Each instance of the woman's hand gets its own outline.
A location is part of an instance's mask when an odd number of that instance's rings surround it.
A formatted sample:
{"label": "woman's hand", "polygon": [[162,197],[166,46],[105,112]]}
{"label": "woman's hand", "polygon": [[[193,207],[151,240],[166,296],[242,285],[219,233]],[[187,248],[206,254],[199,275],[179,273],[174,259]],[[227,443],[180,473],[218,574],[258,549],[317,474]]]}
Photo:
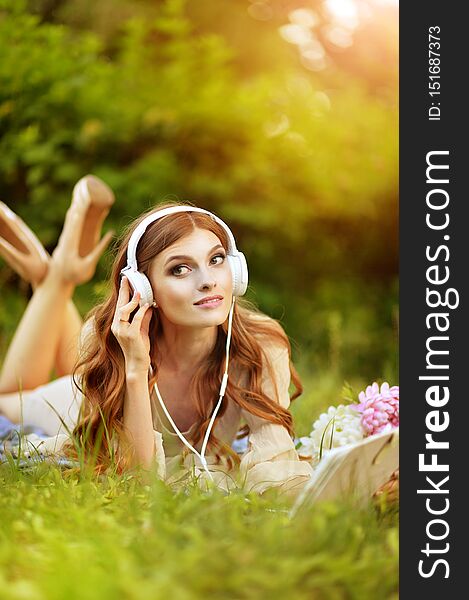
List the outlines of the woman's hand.
{"label": "woman's hand", "polygon": [[131,289],[127,277],[122,278],[111,330],[118,341],[124,354],[126,366],[126,375],[143,373],[147,374],[150,366],[150,350],[149,325],[152,314],[148,304],[142,305],[135,314],[131,323],[129,322],[130,314],[139,306],[140,294],[136,291],[129,301]]}

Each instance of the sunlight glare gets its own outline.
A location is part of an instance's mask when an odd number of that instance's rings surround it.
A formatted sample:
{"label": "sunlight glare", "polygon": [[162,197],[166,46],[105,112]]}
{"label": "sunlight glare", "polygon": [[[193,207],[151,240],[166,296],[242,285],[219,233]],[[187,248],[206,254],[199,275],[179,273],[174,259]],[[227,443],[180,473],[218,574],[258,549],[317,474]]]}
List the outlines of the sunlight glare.
{"label": "sunlight glare", "polygon": [[357,4],[352,0],[325,0],[325,6],[329,13],[333,16],[335,20],[343,26],[349,29],[355,29],[359,23]]}
{"label": "sunlight glare", "polygon": [[309,9],[297,9],[290,12],[288,16],[291,22],[297,25],[309,28],[314,28],[319,23],[319,19],[317,15],[313,10]]}
{"label": "sunlight glare", "polygon": [[335,45],[342,48],[346,48],[352,46],[353,42],[353,38],[351,34],[349,29],[339,26],[335,25],[330,27],[325,30],[325,34],[329,41]]}
{"label": "sunlight glare", "polygon": [[301,45],[305,45],[309,43],[312,39],[312,35],[310,30],[303,26],[295,24],[289,24],[280,27],[279,30],[282,37],[288,42],[294,44]]}

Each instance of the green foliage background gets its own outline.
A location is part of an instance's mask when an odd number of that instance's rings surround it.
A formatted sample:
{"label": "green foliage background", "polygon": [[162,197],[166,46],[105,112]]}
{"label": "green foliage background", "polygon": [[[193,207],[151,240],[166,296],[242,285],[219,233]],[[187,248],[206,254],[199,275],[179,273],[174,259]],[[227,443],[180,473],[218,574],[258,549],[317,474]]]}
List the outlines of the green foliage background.
{"label": "green foliage background", "polygon": [[[326,369],[368,382],[385,378],[397,383],[397,18],[390,8],[375,6],[372,17],[355,30],[353,46],[344,49],[322,40],[327,51],[327,67],[319,71],[308,70],[300,61],[297,48],[278,35],[292,8],[314,8],[324,28],[330,19],[321,1],[264,2],[267,18],[253,18],[248,0],[160,1],[90,0],[0,0],[0,197],[28,223],[51,252],[58,238],[74,183],[88,171],[99,175],[115,189],[117,201],[105,225],[118,231],[141,211],[169,197],[189,200],[221,215],[230,225],[250,267],[250,296],[266,313],[280,319],[295,345],[295,358],[313,377]],[[31,293],[3,263],[0,272],[0,351],[4,351]],[[102,260],[94,281],[76,290],[76,302],[84,314],[105,291],[105,280],[113,249]]]}

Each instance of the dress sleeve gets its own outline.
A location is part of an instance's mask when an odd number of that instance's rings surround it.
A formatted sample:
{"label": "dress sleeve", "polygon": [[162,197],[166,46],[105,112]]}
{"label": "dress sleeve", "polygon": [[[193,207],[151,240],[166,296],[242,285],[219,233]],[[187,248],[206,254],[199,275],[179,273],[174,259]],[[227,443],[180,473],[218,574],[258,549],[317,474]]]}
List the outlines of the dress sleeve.
{"label": "dress sleeve", "polygon": [[162,434],[154,429],[153,431],[154,435],[155,449],[155,466],[158,477],[164,481],[166,478],[166,459],[164,450],[163,445]]}
{"label": "dress sleeve", "polygon": [[[288,496],[296,496],[311,477],[313,472],[312,466],[308,462],[300,460],[293,441],[285,427],[278,424],[272,423],[242,409],[242,415],[250,428],[248,452],[243,456],[240,465],[240,473],[243,486],[247,491],[254,491],[261,494],[270,488],[275,488]],[[275,376],[274,382],[264,366],[262,378],[262,389],[271,399],[276,400],[283,407],[288,409],[290,402],[289,391],[290,379],[289,356],[288,349],[277,345],[265,348],[265,355],[272,365]]]}

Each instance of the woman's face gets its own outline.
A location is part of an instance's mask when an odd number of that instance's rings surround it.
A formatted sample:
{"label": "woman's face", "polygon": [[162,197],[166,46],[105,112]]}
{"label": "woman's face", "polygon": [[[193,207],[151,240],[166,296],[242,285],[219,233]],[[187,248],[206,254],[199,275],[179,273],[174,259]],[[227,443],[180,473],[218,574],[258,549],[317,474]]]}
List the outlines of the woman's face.
{"label": "woman's face", "polygon": [[[154,258],[150,266],[149,276],[158,310],[173,324],[196,327],[204,327],[218,325],[226,320],[231,306],[233,287],[230,267],[226,258],[226,252],[219,238],[209,230],[196,228],[192,233],[171,245]],[[214,301],[200,301],[214,297]]]}

